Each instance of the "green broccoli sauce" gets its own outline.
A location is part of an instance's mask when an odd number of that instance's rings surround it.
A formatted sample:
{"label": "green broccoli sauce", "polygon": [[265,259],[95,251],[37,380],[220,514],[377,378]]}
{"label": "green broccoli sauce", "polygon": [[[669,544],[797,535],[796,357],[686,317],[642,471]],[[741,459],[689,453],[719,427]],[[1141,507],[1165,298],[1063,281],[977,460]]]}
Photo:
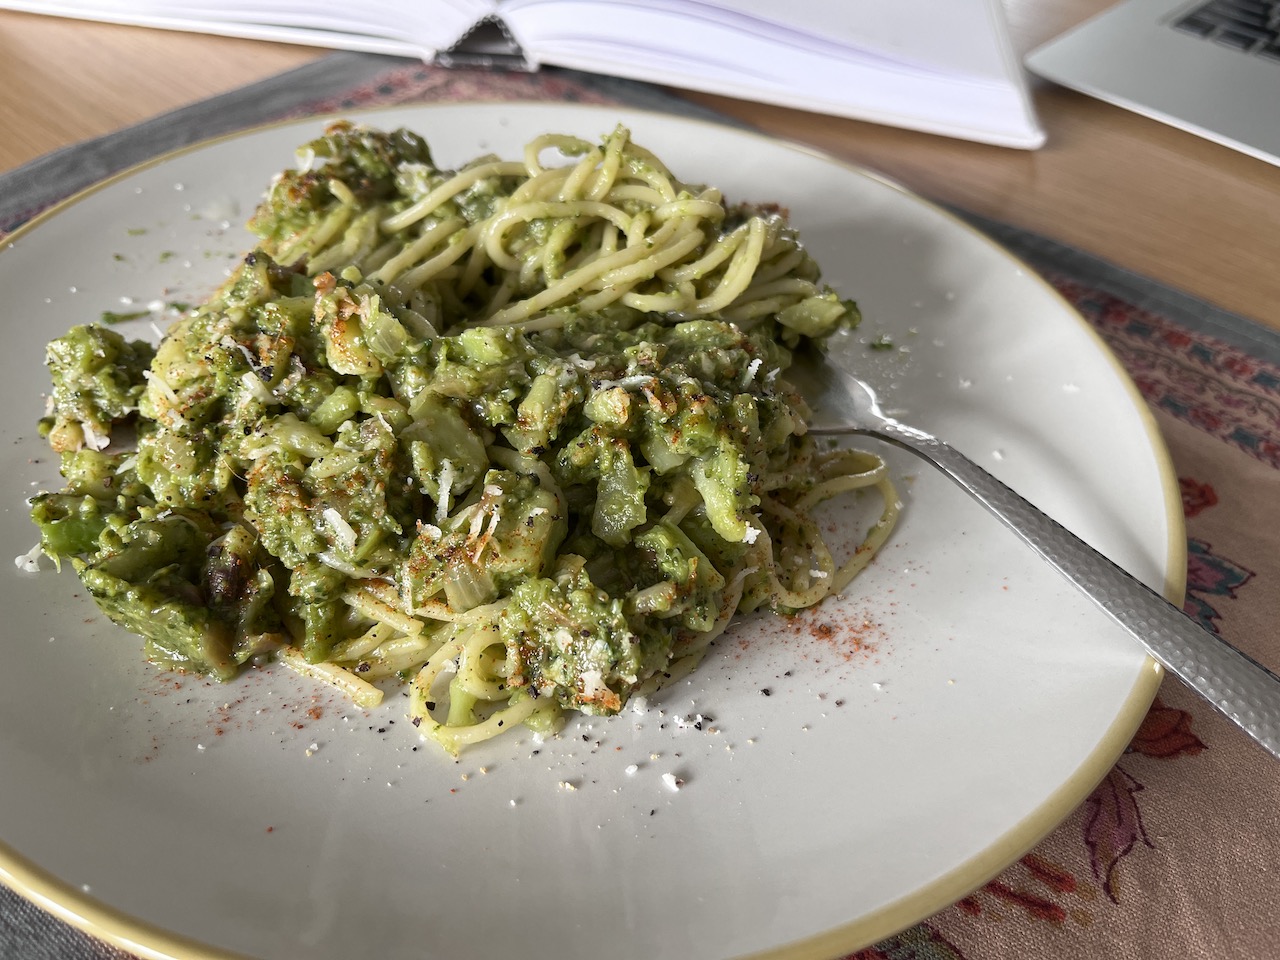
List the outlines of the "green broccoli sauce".
{"label": "green broccoli sauce", "polygon": [[[725,570],[741,564],[766,482],[811,442],[799,428],[804,407],[777,379],[796,343],[857,321],[854,305],[824,293],[746,327],[712,316],[687,320],[615,306],[590,314],[562,307],[552,328],[534,332],[471,325],[473,306],[437,286],[406,299],[375,280],[349,254],[369,227],[326,184],[337,179],[380,216],[404,208],[445,179],[415,134],[340,130],[310,146],[326,167],[279,178],[250,223],[261,240],[219,292],[176,322],[156,350],[99,325],[77,327],[48,346],[54,412],[45,425],[62,458],[65,489],[33,498],[32,512],[46,554],[70,561],[107,617],[145,638],[153,659],[225,680],[253,659],[288,641],[315,663],[370,626],[341,599],[353,582],[389,583],[412,608],[440,599],[459,612],[504,599],[496,634],[516,669],[509,684],[581,711],[611,713],[719,615]],[[490,216],[511,183],[484,180],[452,205],[470,223]],[[98,451],[95,442],[126,428],[137,437],[128,453]],[[749,577],[745,596],[765,594]]]}

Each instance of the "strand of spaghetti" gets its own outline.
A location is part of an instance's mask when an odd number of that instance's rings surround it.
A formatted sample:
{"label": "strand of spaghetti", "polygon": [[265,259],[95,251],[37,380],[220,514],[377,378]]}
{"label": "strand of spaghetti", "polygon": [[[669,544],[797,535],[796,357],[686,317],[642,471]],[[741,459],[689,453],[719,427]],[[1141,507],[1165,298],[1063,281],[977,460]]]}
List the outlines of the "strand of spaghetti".
{"label": "strand of spaghetti", "polygon": [[571,318],[571,314],[564,312],[547,312],[520,320],[517,320],[505,325],[525,333],[531,333],[563,328]]}
{"label": "strand of spaghetti", "polygon": [[430,280],[444,277],[445,271],[464,255],[476,246],[481,231],[478,225],[456,233],[449,237],[443,250],[432,258],[414,267],[403,275],[396,285],[409,290],[419,289]]}
{"label": "strand of spaghetti", "polygon": [[840,448],[827,451],[820,456],[816,474],[823,479],[834,477],[849,472],[869,472],[879,469],[887,472],[887,465],[882,457],[869,451],[856,448]]}
{"label": "strand of spaghetti", "polygon": [[673,313],[680,312],[697,299],[697,294],[691,283],[679,284],[676,289],[665,293],[647,294],[640,294],[633,291],[623,294],[620,300],[626,306],[642,312]]}
{"label": "strand of spaghetti", "polygon": [[693,228],[670,244],[655,252],[644,260],[625,268],[619,268],[602,275],[591,284],[591,288],[604,287],[599,293],[581,298],[580,309],[586,313],[595,312],[629,292],[631,287],[640,280],[653,276],[657,269],[681,258],[703,243],[705,237],[701,231]]}
{"label": "strand of spaghetti", "polygon": [[869,530],[849,561],[834,572],[832,576],[832,593],[841,593],[848,585],[870,562],[885,543],[895,526],[902,507],[894,485],[886,478],[879,481],[876,485],[883,499],[884,507],[881,516]]}
{"label": "strand of spaghetti", "polygon": [[388,624],[401,633],[412,635],[422,632],[423,623],[412,616],[407,615],[365,589],[359,588],[344,592],[341,599],[355,611],[376,622]]}
{"label": "strand of spaghetti", "polygon": [[555,224],[543,244],[541,257],[535,262],[532,258],[525,263],[537,262],[546,280],[559,279],[565,271],[569,257],[568,250],[584,232],[584,218],[573,218],[560,221]]}
{"label": "strand of spaghetti", "polygon": [[567,201],[537,201],[506,207],[502,212],[486,221],[484,231],[484,244],[491,260],[504,269],[517,269],[519,261],[502,246],[506,233],[519,223],[547,219],[577,217],[591,217],[608,220],[625,231],[633,219],[620,209],[609,204],[586,200]]}
{"label": "strand of spaghetti", "polygon": [[[480,653],[476,666],[479,671],[485,675],[493,678],[504,679],[510,677],[513,672],[513,667],[507,655],[506,647],[501,644],[492,644]],[[494,650],[501,650],[501,655],[496,654]]]}
{"label": "strand of spaghetti", "polygon": [[360,215],[345,229],[340,242],[311,256],[308,261],[308,270],[313,276],[334,268],[340,268],[346,264],[360,261],[374,249],[380,236],[377,225],[381,215],[381,208],[375,208]]}
{"label": "strand of spaghetti", "polygon": [[405,209],[382,220],[381,229],[387,233],[397,233],[426,217],[444,203],[481,180],[504,177],[524,177],[527,172],[525,165],[519,162],[501,161],[490,161],[458,172]]}
{"label": "strand of spaghetti", "polygon": [[309,663],[302,652],[295,647],[285,646],[278,651],[277,658],[289,668],[302,675],[334,687],[344,693],[359,706],[366,709],[378,706],[383,698],[383,690],[363,680],[350,671],[332,662]]}
{"label": "strand of spaghetti", "polygon": [[589,178],[592,178],[603,158],[600,150],[596,148],[583,155],[578,161],[570,167],[567,175],[558,193],[558,199],[565,201],[575,200],[585,195],[583,188]]}
{"label": "strand of spaghetti", "polygon": [[435,647],[433,639],[422,635],[397,637],[385,642],[361,660],[355,669],[364,680],[371,681],[396,676],[402,676],[421,667],[429,658]]}
{"label": "strand of spaghetti", "polygon": [[539,271],[547,254],[545,235],[549,226],[552,233],[560,223],[569,224],[564,229],[582,233],[589,224],[605,222],[589,216],[583,216],[558,221],[552,220],[538,226],[531,223],[513,232],[509,232],[505,240],[507,254],[520,263],[520,285],[523,290],[534,290],[546,285],[546,278],[539,278]]}
{"label": "strand of spaghetti", "polygon": [[634,157],[666,176],[671,178],[671,172],[664,162],[655,154],[647,148],[632,141],[628,141],[628,152]]}
{"label": "strand of spaghetti", "polygon": [[626,247],[611,256],[598,259],[566,276],[532,297],[526,298],[478,322],[484,326],[500,326],[519,322],[570,297],[589,283],[610,270],[643,260],[649,255],[652,247],[666,243],[679,227],[679,220],[665,223],[649,238],[651,242],[648,246],[639,244]]}
{"label": "strand of spaghetti", "polygon": [[420,260],[433,249],[445,242],[447,238],[466,226],[466,221],[460,217],[448,217],[431,226],[398,254],[385,263],[370,279],[375,282],[390,283],[406,269]]}
{"label": "strand of spaghetti", "polygon": [[743,224],[728,235],[721,235],[702,257],[691,263],[668,269],[661,274],[661,279],[669,283],[677,283],[700,280],[709,274],[732,256],[746,238],[750,225]]}
{"label": "strand of spaghetti", "polygon": [[649,231],[652,221],[652,215],[650,210],[642,210],[637,212],[623,230],[624,238],[624,246],[629,247],[638,247],[646,244],[651,247],[654,240],[649,236]]}
{"label": "strand of spaghetti", "polygon": [[358,203],[358,199],[352,190],[342,181],[336,178],[329,178],[326,182],[326,186],[334,197],[341,203],[345,205],[355,207]]}
{"label": "strand of spaghetti", "polygon": [[596,221],[578,234],[576,248],[562,260],[557,278],[591,262],[603,255],[602,241],[606,230],[612,231],[615,236],[617,231],[614,225],[605,221]]}
{"label": "strand of spaghetti", "polygon": [[540,286],[546,286],[545,282],[539,282],[539,272],[546,246],[539,240],[527,237],[517,237],[512,247],[507,251],[519,262],[518,285],[521,290],[535,289]]}
{"label": "strand of spaghetti", "polygon": [[509,603],[508,599],[500,599],[491,603],[480,605],[458,614],[454,622],[460,626],[473,625],[478,622],[489,622],[494,620]]}
{"label": "strand of spaghetti", "polygon": [[450,609],[447,603],[437,598],[432,598],[414,608],[413,612],[415,616],[442,622],[451,622],[458,619],[458,615]]}
{"label": "strand of spaghetti", "polygon": [[611,269],[599,276],[592,285],[598,287],[632,283],[653,277],[656,271],[680,259],[701,245],[706,236],[693,221],[668,221],[677,224],[675,231],[660,240],[657,231],[651,239],[651,254],[640,262]]}
{"label": "strand of spaghetti", "polygon": [[[451,683],[451,688],[460,684],[464,677],[476,683],[475,673],[483,674],[486,661],[485,653],[493,646],[502,646],[498,633],[497,617],[471,629],[458,657],[458,667],[457,678]],[[490,699],[505,699],[507,695],[502,695]],[[460,687],[465,690],[465,683]]]}
{"label": "strand of spaghetti", "polygon": [[[483,273],[491,263],[483,244],[479,243],[477,233],[477,240],[470,245],[469,256],[462,273],[455,286],[458,295],[465,298],[471,294],[481,280]],[[482,232],[484,227],[480,224],[476,224],[471,228]]]}
{"label": "strand of spaghetti", "polygon": [[276,258],[281,265],[291,266],[311,250],[317,250],[328,246],[333,237],[344,230],[353,217],[353,208],[344,205],[336,208],[311,228],[306,229],[284,248]]}
{"label": "strand of spaghetti", "polygon": [[652,216],[657,223],[674,217],[703,218],[714,223],[719,223],[724,218],[724,207],[717,202],[700,197],[682,197],[655,207]]}
{"label": "strand of spaghetti", "polygon": [[627,168],[629,176],[647,184],[659,192],[667,201],[674,200],[678,192],[674,186],[671,171],[654,154],[632,142],[628,146],[628,161]]}
{"label": "strand of spaghetti", "polygon": [[519,289],[519,274],[507,272],[502,275],[501,282],[493,291],[481,315],[492,315],[497,313],[510,302]]}
{"label": "strand of spaghetti", "polygon": [[773,297],[769,298],[736,303],[730,307],[720,311],[720,318],[744,327],[752,321],[775,314],[799,301],[791,297]]}
{"label": "strand of spaghetti", "polygon": [[362,258],[360,262],[356,264],[364,275],[368,276],[372,274],[401,250],[404,246],[399,239],[394,237],[386,240]]}
{"label": "strand of spaghetti", "polygon": [[667,202],[666,198],[651,186],[645,184],[624,183],[613,185],[609,192],[599,200],[619,206],[629,202],[637,204],[641,204],[655,208]]}
{"label": "strand of spaghetti", "polygon": [[[879,457],[869,454],[862,454],[861,462],[849,464],[848,468],[841,466],[840,471],[831,476],[825,467],[819,467],[825,479],[818,483],[793,505],[797,512],[807,512],[820,503],[842,493],[871,486],[877,485],[888,476],[887,464]],[[847,451],[851,453],[863,453],[860,451]]]}
{"label": "strand of spaghetti", "polygon": [[529,724],[538,714],[558,715],[561,709],[554,702],[538,700],[529,695],[509,706],[496,711],[483,720],[466,726],[456,727],[435,723],[427,730],[427,735],[439,743],[452,754],[456,756],[462,747],[491,739],[504,731],[524,723]]}
{"label": "strand of spaghetti", "polygon": [[[491,635],[491,625],[468,628],[459,636],[445,643],[418,672],[411,683],[410,717],[420,730],[426,725],[425,733],[440,742],[454,754],[461,745],[491,738],[506,726],[520,723],[536,709],[539,703],[531,697],[526,697],[517,704],[499,709],[483,720],[473,721],[476,696],[467,689],[468,683],[476,685],[476,679],[466,677],[476,659],[486,648],[498,642]],[[434,720],[431,712],[435,703],[432,690],[441,672],[449,665],[456,666],[457,674],[449,689],[448,722],[442,724]],[[478,683],[480,692],[487,692],[486,684]],[[505,699],[504,693],[492,699]],[[465,724],[458,721],[464,717],[469,720]]]}
{"label": "strand of spaghetti", "polygon": [[341,662],[357,660],[373,651],[381,644],[396,634],[394,628],[387,624],[378,622],[362,634],[336,643],[330,651],[330,659]]}
{"label": "strand of spaghetti", "polygon": [[[783,535],[779,538],[767,532],[758,536],[754,547],[760,547],[768,562],[758,564],[768,583],[774,605],[794,609],[802,609],[814,605],[829,592],[834,562],[816,526],[808,517],[797,514],[774,499],[766,497],[761,500],[761,512],[773,515],[783,526]],[[797,590],[783,584],[779,574],[787,557],[779,556],[775,546],[785,554],[803,552],[809,561],[798,569],[808,583],[804,588]],[[787,528],[805,530],[804,536],[787,536]],[[824,576],[815,579],[808,571],[817,570]]]}
{"label": "strand of spaghetti", "polygon": [[606,140],[604,157],[585,191],[585,196],[594,200],[604,200],[611,192],[621,167],[624,150],[629,139],[629,131],[619,125]]}
{"label": "strand of spaghetti", "polygon": [[805,497],[801,504],[796,505],[797,510],[811,507],[845,493],[849,493],[874,487],[879,488],[887,479],[880,471],[867,474],[850,475],[829,480],[819,485]]}
{"label": "strand of spaghetti", "polygon": [[810,281],[797,278],[781,278],[771,282],[761,283],[751,283],[741,295],[741,301],[760,300],[770,298],[792,297],[798,301],[819,293],[819,288]]}
{"label": "strand of spaghetti", "polygon": [[724,275],[713,292],[695,304],[691,313],[702,315],[718,311],[730,305],[749,284],[759,261],[765,238],[765,226],[759,218],[749,221],[746,241],[735,252]]}
{"label": "strand of spaghetti", "polygon": [[403,604],[393,582],[386,580],[378,580],[368,579],[354,585],[351,591],[364,593],[369,597],[383,604],[393,607]]}
{"label": "strand of spaghetti", "polygon": [[804,261],[804,252],[798,248],[794,247],[775,256],[762,255],[762,261],[755,273],[753,283],[760,284],[767,283],[784,276],[790,276],[793,270]]}
{"label": "strand of spaghetti", "polygon": [[444,727],[469,727],[478,721],[475,711],[478,701],[459,686],[456,675],[449,685],[446,713]]}
{"label": "strand of spaghetti", "polygon": [[492,702],[507,699],[510,694],[509,688],[504,678],[487,675],[480,662],[461,665],[458,673],[449,690],[459,689],[479,701]]}
{"label": "strand of spaghetti", "polygon": [[587,141],[571,135],[548,133],[539,136],[525,145],[523,159],[526,170],[533,175],[545,171],[540,159],[541,154],[548,149],[554,149],[566,156],[580,155],[595,149],[594,145]]}
{"label": "strand of spaghetti", "polygon": [[414,676],[410,686],[410,714],[419,720],[431,718],[431,711],[435,704],[432,691],[438,677],[447,669],[456,669],[457,661],[465,647],[467,636],[475,630],[474,627],[460,630],[451,630],[453,635],[446,639]]}
{"label": "strand of spaghetti", "polygon": [[601,237],[599,243],[599,251],[598,256],[606,256],[614,252],[618,249],[619,231],[616,225],[610,222],[607,222],[602,225]]}
{"label": "strand of spaghetti", "polygon": [[556,168],[541,172],[523,181],[503,200],[499,200],[499,206],[509,206],[532,202],[544,201],[553,202],[558,199],[559,189],[566,175],[565,168]]}

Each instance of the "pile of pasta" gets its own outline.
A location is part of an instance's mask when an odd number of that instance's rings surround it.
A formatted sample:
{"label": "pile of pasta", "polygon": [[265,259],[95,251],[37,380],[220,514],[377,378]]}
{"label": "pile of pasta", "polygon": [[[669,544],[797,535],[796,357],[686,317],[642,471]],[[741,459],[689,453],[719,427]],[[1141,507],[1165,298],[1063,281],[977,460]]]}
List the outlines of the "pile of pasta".
{"label": "pile of pasta", "polygon": [[[388,684],[408,683],[413,724],[451,752],[519,725],[550,733],[571,709],[604,715],[694,667],[736,614],[762,609],[788,614],[844,590],[890,534],[899,507],[883,461],[861,450],[820,449],[806,431],[807,406],[785,377],[790,354],[858,322],[856,306],[821,283],[819,269],[779,207],[728,203],[716,188],[684,183],[620,126],[596,143],[561,134],[535,138],[518,161],[484,156],[456,170],[439,170],[421,136],[338,123],[299,152],[302,163],[276,178],[249,224],[261,241],[220,291],[174,325],[153,355],[95,330],[93,352],[55,341],[51,358],[57,400],[48,426],[74,499],[90,473],[115,472],[114,501],[93,502],[104,524],[65,538],[71,507],[51,497],[36,504],[46,553],[71,557],[90,591],[112,618],[145,635],[154,658],[225,679],[267,655],[345,691],[364,707],[378,705]],[[814,516],[820,503],[868,489],[882,500],[880,515],[850,555],[835,559]],[[111,382],[112,406],[100,371],[82,357],[112,351],[149,360],[131,385]],[[138,433],[136,451],[97,453],[124,421]],[[171,630],[147,632],[157,603],[172,607]]]}

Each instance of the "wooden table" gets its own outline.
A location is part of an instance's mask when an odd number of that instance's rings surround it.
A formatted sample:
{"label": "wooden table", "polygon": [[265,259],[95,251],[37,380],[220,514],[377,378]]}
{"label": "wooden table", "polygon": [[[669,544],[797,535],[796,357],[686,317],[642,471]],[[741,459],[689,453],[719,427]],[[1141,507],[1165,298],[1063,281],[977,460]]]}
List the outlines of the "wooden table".
{"label": "wooden table", "polygon": [[[1036,102],[1049,135],[1048,146],[1033,152],[1005,149],[717,97],[693,95],[695,99],[779,135],[810,144],[883,173],[922,194],[1067,242],[1128,268],[1280,329],[1280,169],[1153,121],[1055,87],[1037,85]],[[44,153],[303,64],[325,52],[313,49],[0,12],[0,170],[8,170]],[[1023,51],[1110,4],[1108,0],[1005,0],[1016,45]]]}

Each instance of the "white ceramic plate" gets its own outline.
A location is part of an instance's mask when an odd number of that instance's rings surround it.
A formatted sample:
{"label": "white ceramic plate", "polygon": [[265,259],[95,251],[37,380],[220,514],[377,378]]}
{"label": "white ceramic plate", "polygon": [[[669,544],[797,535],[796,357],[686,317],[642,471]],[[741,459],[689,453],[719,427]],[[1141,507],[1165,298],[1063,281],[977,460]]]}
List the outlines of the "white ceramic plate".
{"label": "white ceramic plate", "polygon": [[[647,713],[571,722],[560,737],[540,745],[521,732],[453,760],[417,740],[395,700],[367,715],[283,671],[268,670],[225,687],[157,672],[142,662],[139,642],[103,621],[69,572],[0,573],[5,652],[0,678],[0,879],[93,932],[152,956],[289,958],[520,956],[655,958],[839,955],[909,925],[981,884],[1064,818],[1118,756],[1152,698],[1160,673],[1139,650],[965,497],[915,461],[892,457],[906,504],[899,531],[850,596],[790,623],[765,617],[728,633],[693,677],[655,699]],[[1183,567],[1178,498],[1161,442],[1130,382],[1081,319],[1043,283],[986,239],[892,185],[792,146],[684,119],[598,108],[470,105],[399,110],[366,118],[424,132],[444,166],[490,150],[512,157],[535,133],[556,130],[597,137],[622,119],[685,180],[718,183],[729,196],[784,203],[834,285],[860,301],[867,322],[844,350],[879,384],[899,414],[949,439],[1154,587],[1179,592]],[[202,146],[129,173],[81,196],[22,232],[0,257],[4,297],[2,543],[15,556],[35,542],[23,498],[55,483],[54,463],[34,431],[47,386],[43,344],[70,326],[155,300],[190,301],[204,296],[252,241],[240,227],[267,181],[322,124],[304,121]],[[895,350],[865,348],[886,334]]]}

